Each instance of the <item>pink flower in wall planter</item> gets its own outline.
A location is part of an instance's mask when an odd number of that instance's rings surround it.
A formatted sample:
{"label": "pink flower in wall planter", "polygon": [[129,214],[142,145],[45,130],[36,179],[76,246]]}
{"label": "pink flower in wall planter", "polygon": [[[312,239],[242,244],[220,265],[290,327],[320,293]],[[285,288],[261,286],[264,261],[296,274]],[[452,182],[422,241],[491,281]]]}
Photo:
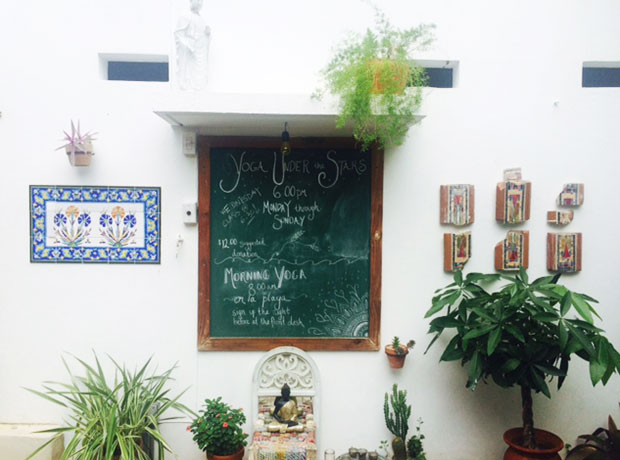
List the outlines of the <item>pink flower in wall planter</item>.
{"label": "pink flower in wall planter", "polygon": [[63,140],[66,142],[55,150],[65,149],[66,151],[69,162],[74,166],[89,166],[91,158],[94,153],[92,143],[95,133],[87,132],[81,135],[79,120],[78,123],[77,130],[72,120],[71,123],[71,135],[64,130],[65,137]]}

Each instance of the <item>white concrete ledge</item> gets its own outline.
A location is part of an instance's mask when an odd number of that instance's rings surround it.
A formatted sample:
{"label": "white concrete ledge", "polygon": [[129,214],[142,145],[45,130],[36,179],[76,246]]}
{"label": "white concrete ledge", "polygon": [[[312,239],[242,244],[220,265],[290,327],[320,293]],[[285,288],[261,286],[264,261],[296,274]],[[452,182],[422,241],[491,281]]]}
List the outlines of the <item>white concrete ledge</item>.
{"label": "white concrete ledge", "polygon": [[[53,425],[33,424],[0,424],[0,460],[23,460],[38,448],[54,436],[54,433],[36,433],[39,431],[57,427]],[[32,460],[58,460],[64,449],[64,442],[62,437],[34,456]]]}

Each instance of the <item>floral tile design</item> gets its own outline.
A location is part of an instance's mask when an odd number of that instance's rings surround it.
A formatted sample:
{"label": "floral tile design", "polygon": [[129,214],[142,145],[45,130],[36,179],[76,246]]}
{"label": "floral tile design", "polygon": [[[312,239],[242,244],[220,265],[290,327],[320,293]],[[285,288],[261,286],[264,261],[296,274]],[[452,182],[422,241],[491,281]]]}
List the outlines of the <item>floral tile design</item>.
{"label": "floral tile design", "polygon": [[31,262],[116,263],[160,263],[160,254],[161,192],[159,187],[46,186],[30,186]]}

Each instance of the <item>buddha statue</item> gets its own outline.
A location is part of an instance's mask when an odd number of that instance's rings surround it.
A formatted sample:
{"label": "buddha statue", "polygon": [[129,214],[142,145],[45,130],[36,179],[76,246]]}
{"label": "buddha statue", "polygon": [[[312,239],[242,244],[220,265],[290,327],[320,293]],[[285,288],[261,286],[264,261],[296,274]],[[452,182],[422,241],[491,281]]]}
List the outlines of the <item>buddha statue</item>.
{"label": "buddha statue", "polygon": [[285,383],[282,387],[281,392],[281,396],[277,396],[274,402],[274,406],[272,414],[275,419],[282,424],[285,424],[289,427],[295,426],[299,424],[296,420],[299,414],[295,398],[290,398],[290,387]]}
{"label": "buddha statue", "polygon": [[289,432],[303,432],[306,426],[297,420],[300,413],[295,398],[290,396],[291,389],[286,383],[282,386],[281,395],[276,397],[274,402],[274,406],[270,409],[270,413],[273,417],[274,421],[267,426],[267,431],[284,433]]}

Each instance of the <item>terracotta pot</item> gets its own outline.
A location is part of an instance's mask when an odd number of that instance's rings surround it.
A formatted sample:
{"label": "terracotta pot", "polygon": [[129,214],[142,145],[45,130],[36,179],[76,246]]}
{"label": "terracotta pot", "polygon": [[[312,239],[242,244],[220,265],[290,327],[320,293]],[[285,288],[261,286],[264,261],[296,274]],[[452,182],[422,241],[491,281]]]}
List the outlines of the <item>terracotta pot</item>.
{"label": "terracotta pot", "polygon": [[245,450],[243,446],[238,451],[230,455],[221,455],[209,454],[207,451],[207,459],[210,460],[240,460],[243,458]]}
{"label": "terracotta pot", "polygon": [[519,444],[522,439],[523,427],[509,429],[504,434],[504,440],[509,446],[504,455],[504,460],[527,460],[534,459],[557,460],[562,460],[558,453],[564,446],[563,441],[553,433],[543,430],[535,429],[535,438],[540,449],[531,449],[524,447]]}
{"label": "terracotta pot", "polygon": [[72,166],[89,166],[91,159],[94,154],[92,150],[92,144],[86,143],[88,151],[75,151],[72,155],[70,146],[65,147],[67,155],[69,161]]}
{"label": "terracotta pot", "polygon": [[391,368],[398,369],[403,367],[406,356],[409,351],[407,347],[403,345],[400,345],[401,354],[399,353],[393,348],[391,344],[385,346],[385,352],[388,358]]}

